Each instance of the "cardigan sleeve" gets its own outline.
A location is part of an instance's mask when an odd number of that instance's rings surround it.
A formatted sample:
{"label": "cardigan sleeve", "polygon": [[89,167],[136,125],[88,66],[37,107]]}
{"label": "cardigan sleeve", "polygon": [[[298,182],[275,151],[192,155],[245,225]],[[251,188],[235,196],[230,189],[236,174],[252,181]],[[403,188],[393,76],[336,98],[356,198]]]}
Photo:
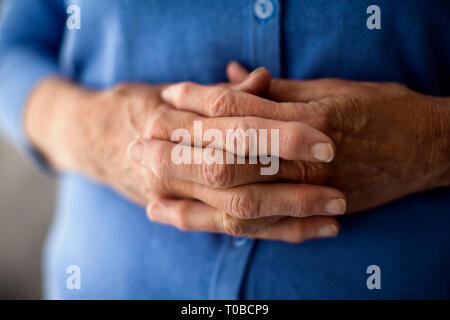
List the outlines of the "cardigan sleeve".
{"label": "cardigan sleeve", "polygon": [[33,162],[45,168],[46,164],[42,157],[32,145],[25,134],[23,116],[28,97],[34,88],[43,78],[58,74],[58,55],[64,27],[65,13],[62,0],[5,0],[1,2],[0,13],[0,123],[0,133],[24,155]]}

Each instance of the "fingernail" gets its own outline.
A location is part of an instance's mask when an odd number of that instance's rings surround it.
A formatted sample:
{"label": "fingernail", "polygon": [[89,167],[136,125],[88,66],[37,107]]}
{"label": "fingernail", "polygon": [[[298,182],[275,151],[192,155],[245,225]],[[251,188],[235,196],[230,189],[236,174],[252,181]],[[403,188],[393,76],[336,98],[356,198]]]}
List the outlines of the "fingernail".
{"label": "fingernail", "polygon": [[317,237],[333,237],[337,235],[338,234],[338,230],[337,226],[333,224],[328,224],[330,225],[326,225],[319,228],[316,234]]}
{"label": "fingernail", "polygon": [[165,100],[170,102],[172,100],[175,93],[175,89],[174,86],[168,86],[167,88],[163,89],[163,91],[161,93],[161,97]]}
{"label": "fingernail", "polygon": [[311,151],[313,158],[319,161],[328,163],[332,161],[334,157],[334,150],[331,144],[327,143],[316,143],[311,147]]}
{"label": "fingernail", "polygon": [[137,162],[141,162],[143,155],[143,144],[139,141],[135,141],[128,147],[127,154],[129,158],[129,159],[133,160]]}
{"label": "fingernail", "polygon": [[260,67],[252,71],[249,75],[252,75],[257,73],[265,69],[264,67]]}
{"label": "fingernail", "polygon": [[249,74],[248,74],[246,78],[248,79],[249,78],[260,72],[264,70],[266,70],[266,68],[264,67],[260,67],[254,70]]}
{"label": "fingernail", "polygon": [[325,210],[327,213],[334,214],[341,214],[345,213],[346,209],[346,201],[343,199],[333,199],[328,201],[327,201],[325,205]]}

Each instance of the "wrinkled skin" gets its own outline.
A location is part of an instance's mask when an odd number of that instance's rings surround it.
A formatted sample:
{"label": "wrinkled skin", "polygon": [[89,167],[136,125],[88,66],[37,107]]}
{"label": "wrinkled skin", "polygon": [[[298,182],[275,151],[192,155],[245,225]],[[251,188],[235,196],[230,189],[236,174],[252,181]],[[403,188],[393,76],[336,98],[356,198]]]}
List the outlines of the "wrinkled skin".
{"label": "wrinkled skin", "polygon": [[[224,171],[216,166],[202,166],[197,170],[191,170],[192,165],[172,166],[169,156],[170,146],[165,145],[161,140],[145,140],[149,151],[149,159],[158,165],[157,169],[145,167],[128,159],[126,150],[130,142],[137,139],[150,137],[156,134],[162,135],[170,141],[170,132],[164,122],[168,113],[175,112],[174,116],[187,123],[199,117],[194,114],[176,110],[160,99],[160,92],[163,86],[151,86],[136,84],[123,84],[103,92],[87,92],[79,102],[75,111],[69,116],[71,125],[70,130],[65,131],[64,141],[70,141],[69,161],[61,161],[61,165],[56,164],[61,170],[76,171],[108,185],[136,203],[143,205],[150,204],[148,212],[151,219],[165,223],[165,219],[173,219],[171,223],[183,230],[196,230],[225,233],[233,235],[298,242],[315,237],[332,236],[337,233],[338,225],[334,218],[323,216],[314,216],[314,212],[309,212],[308,205],[292,208],[291,215],[296,217],[280,219],[274,206],[281,202],[286,202],[270,190],[269,186],[263,184],[243,185],[252,181],[252,174],[258,172],[254,181],[275,181],[281,176],[259,176],[259,165],[233,165],[229,173],[236,169],[239,174],[233,174],[237,179],[222,179]],[[331,198],[344,197],[338,190],[312,187],[311,196],[304,200],[311,202],[315,199],[322,203],[323,194],[329,193]],[[280,189],[279,193],[299,194],[308,193],[308,187],[284,184]],[[264,193],[268,193],[275,201],[269,201],[272,207],[260,212],[254,211],[260,201],[254,197],[260,193],[260,198],[264,198]],[[196,184],[180,174],[189,172],[193,179],[201,178]],[[159,215],[155,213],[155,208],[165,206]],[[319,231],[321,227],[329,228],[327,232]],[[244,181],[238,180],[246,175],[250,176]],[[293,197],[292,202],[300,202],[299,198]],[[229,124],[234,122],[225,119],[224,123]],[[285,171],[286,178],[292,173]],[[247,92],[253,89],[243,87]]]}
{"label": "wrinkled skin", "polygon": [[[166,99],[178,108],[197,112],[211,116],[254,116],[287,121],[300,121],[310,125],[330,136],[334,141],[336,148],[336,156],[332,163],[316,163],[297,161],[299,169],[293,179],[303,183],[328,185],[344,192],[348,200],[348,212],[353,212],[377,206],[407,194],[449,184],[449,158],[450,154],[449,115],[448,101],[444,98],[426,96],[415,92],[402,85],[395,83],[358,82],[333,79],[302,81],[273,79],[269,89],[262,98],[224,88],[228,93],[220,93],[221,99],[220,107],[215,106],[213,115],[208,105],[208,91],[213,88],[191,84],[179,84]],[[231,66],[229,73],[232,81],[241,81],[246,74],[236,66]],[[178,90],[182,86],[190,86],[189,89]],[[195,103],[193,97],[188,96],[196,94]]]}
{"label": "wrinkled skin", "polygon": [[[75,171],[108,185],[136,203],[147,206],[147,213],[152,220],[175,226],[182,230],[217,232],[258,238],[298,242],[313,238],[336,236],[339,226],[333,215],[345,212],[353,212],[377,206],[407,194],[449,184],[449,122],[449,99],[424,96],[398,84],[359,82],[330,79],[307,81],[271,79],[267,70],[261,69],[250,75],[238,65],[232,63],[227,71],[233,85],[200,86],[191,82],[171,86],[158,86],[138,84],[123,84],[108,90],[93,92],[59,79],[49,79],[36,88],[28,105],[26,128],[32,141],[55,167],[62,171]],[[200,118],[207,127],[221,129],[242,127],[279,128],[285,142],[278,174],[273,176],[260,176],[260,165],[174,165],[170,160],[170,150],[175,144],[169,140],[173,129],[187,127]],[[330,144],[333,158],[330,163],[313,160],[308,150],[316,142]],[[329,199],[339,199],[341,206],[327,212]],[[136,155],[136,145],[141,145],[138,160],[132,161],[128,158]]]}

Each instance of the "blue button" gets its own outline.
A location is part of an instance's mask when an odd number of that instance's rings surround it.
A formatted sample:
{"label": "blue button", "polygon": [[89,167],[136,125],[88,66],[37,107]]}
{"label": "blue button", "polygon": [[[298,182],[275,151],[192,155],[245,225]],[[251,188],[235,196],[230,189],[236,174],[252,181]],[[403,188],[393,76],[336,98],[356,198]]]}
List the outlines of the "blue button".
{"label": "blue button", "polygon": [[233,244],[238,247],[244,246],[246,244],[250,241],[249,239],[245,238],[236,238],[233,240]]}
{"label": "blue button", "polygon": [[265,20],[269,18],[273,15],[274,11],[274,5],[272,1],[270,0],[256,0],[254,3],[254,12],[256,16],[257,17],[262,20]]}

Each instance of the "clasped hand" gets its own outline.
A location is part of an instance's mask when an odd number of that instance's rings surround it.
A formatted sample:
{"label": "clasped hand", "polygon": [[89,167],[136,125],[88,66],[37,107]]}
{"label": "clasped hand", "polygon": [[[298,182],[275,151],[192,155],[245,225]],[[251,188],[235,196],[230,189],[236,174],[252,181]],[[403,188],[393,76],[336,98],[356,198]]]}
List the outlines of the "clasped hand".
{"label": "clasped hand", "polygon": [[[90,112],[101,113],[93,119],[102,119],[102,123],[84,124],[101,128],[84,138],[89,141],[107,140],[103,145],[93,141],[90,153],[78,160],[78,164],[102,155],[100,160],[111,165],[91,167],[88,174],[110,185],[138,203],[146,205],[149,218],[154,221],[175,226],[182,230],[215,232],[248,237],[296,242],[314,238],[335,236],[340,228],[335,216],[375,207],[410,193],[442,185],[442,164],[447,162],[445,152],[438,151],[447,147],[448,129],[435,125],[442,122],[434,106],[441,103],[439,99],[422,95],[396,83],[379,83],[326,79],[308,81],[272,79],[268,70],[258,69],[249,75],[238,63],[231,63],[226,69],[231,83],[206,86],[188,82],[165,86],[153,86],[134,84],[124,84],[89,99]],[[226,143],[226,130],[254,129],[259,136],[260,129],[277,129],[279,133],[277,155],[280,159],[278,172],[272,175],[261,175],[262,163],[228,163],[224,161],[178,164],[171,158],[173,149],[180,141],[173,141],[172,133],[179,128],[185,129],[193,139],[183,142],[193,156],[198,149],[210,148],[221,149],[223,156],[249,158],[249,148],[240,151]],[[201,122],[203,130],[214,129],[222,133],[223,141],[197,139],[194,122]],[[274,141],[269,139],[267,149],[269,154]],[[122,152],[131,141],[126,155]]]}

